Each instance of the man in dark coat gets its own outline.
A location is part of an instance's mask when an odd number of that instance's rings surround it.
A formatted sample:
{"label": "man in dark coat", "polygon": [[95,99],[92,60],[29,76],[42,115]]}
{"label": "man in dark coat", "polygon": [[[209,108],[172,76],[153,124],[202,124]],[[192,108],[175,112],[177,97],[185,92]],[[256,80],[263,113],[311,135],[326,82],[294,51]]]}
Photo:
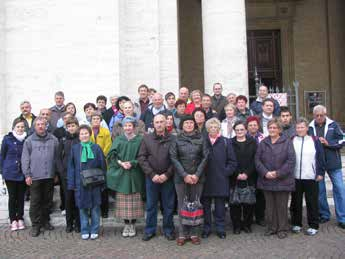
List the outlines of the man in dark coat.
{"label": "man in dark coat", "polygon": [[146,225],[143,238],[143,241],[147,241],[156,235],[157,219],[157,210],[159,198],[161,194],[161,206],[163,206],[163,229],[165,237],[169,240],[175,240],[174,231],[173,216],[175,200],[175,192],[173,178],[173,168],[169,156],[169,152],[170,144],[176,139],[166,131],[166,115],[158,114],[153,118],[154,132],[144,136],[138,155],[138,161],[146,176],[146,195],[147,199],[146,210]]}
{"label": "man in dark coat", "polygon": [[295,136],[296,136],[296,132],[295,125],[292,121],[292,116],[291,112],[288,107],[284,106],[282,106],[280,110],[280,120],[282,124],[283,128],[282,135],[284,135],[291,139]]}
{"label": "man in dark coat", "polygon": [[159,113],[164,113],[168,111],[163,103],[164,101],[162,94],[158,93],[155,93],[153,96],[152,101],[152,105],[150,105],[144,113],[142,113],[140,118],[145,124],[145,130],[149,132],[152,132],[153,130],[153,119],[155,115]]}
{"label": "man in dark coat", "polygon": [[215,83],[213,86],[213,91],[214,95],[212,97],[212,109],[216,111],[217,114],[219,114],[223,111],[225,106],[228,102],[225,96],[222,95],[222,84],[220,83]]}
{"label": "man in dark coat", "polygon": [[64,100],[65,100],[64,93],[61,91],[59,91],[54,94],[55,105],[50,108],[51,113],[51,117],[50,124],[52,125],[53,131],[57,126],[57,121],[62,117],[62,113],[63,113],[65,109]]}

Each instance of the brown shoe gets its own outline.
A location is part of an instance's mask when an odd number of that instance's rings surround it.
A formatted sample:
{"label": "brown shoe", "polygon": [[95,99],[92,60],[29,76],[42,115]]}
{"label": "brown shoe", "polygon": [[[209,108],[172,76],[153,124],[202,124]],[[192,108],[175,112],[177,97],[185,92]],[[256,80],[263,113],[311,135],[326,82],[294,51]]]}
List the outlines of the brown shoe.
{"label": "brown shoe", "polygon": [[200,238],[197,236],[192,236],[191,239],[192,244],[196,245],[200,245]]}
{"label": "brown shoe", "polygon": [[185,243],[186,239],[183,237],[179,237],[175,240],[177,241],[177,245],[179,246],[183,246]]}

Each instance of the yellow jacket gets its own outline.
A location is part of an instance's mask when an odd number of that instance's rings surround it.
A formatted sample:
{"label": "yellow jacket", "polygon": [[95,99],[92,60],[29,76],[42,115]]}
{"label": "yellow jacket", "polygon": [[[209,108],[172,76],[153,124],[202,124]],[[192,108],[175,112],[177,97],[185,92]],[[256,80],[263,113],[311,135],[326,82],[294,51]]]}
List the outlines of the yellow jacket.
{"label": "yellow jacket", "polygon": [[99,145],[103,152],[104,156],[107,156],[108,152],[109,152],[112,145],[112,142],[110,133],[108,129],[101,127],[100,126],[99,132],[95,141],[94,132],[92,132],[91,139],[90,138],[91,142],[92,142]]}

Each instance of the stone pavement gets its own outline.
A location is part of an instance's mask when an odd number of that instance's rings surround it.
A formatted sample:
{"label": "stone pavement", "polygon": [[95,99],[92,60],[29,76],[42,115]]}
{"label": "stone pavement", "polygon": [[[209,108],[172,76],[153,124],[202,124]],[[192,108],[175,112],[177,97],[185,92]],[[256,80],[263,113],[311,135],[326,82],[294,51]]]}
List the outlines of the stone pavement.
{"label": "stone pavement", "polygon": [[320,226],[320,231],[316,236],[310,237],[303,234],[289,234],[287,239],[281,240],[274,236],[267,237],[263,236],[264,228],[254,225],[252,234],[232,235],[229,228],[227,232],[228,236],[224,241],[212,234],[207,240],[202,240],[201,246],[195,246],[188,242],[182,247],[177,247],[175,241],[168,241],[160,235],[147,242],[141,241],[143,228],[140,227],[138,235],[134,239],[122,238],[120,227],[102,227],[99,239],[94,241],[89,240],[85,241],[81,240],[79,234],[66,234],[63,227],[59,227],[52,231],[47,231],[36,238],[30,237],[31,229],[17,232],[10,232],[7,225],[0,225],[0,258],[123,258],[345,258],[345,230],[341,229],[333,221]]}

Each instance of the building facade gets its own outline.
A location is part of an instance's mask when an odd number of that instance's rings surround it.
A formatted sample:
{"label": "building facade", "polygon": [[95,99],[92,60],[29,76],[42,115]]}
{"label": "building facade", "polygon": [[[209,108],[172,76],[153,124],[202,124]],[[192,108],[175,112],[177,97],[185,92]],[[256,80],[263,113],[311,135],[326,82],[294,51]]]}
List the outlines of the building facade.
{"label": "building facade", "polygon": [[299,81],[300,115],[307,113],[309,99],[320,94],[332,117],[344,124],[345,70],[345,1],[341,0],[102,0],[98,1],[76,0],[1,0],[0,5],[0,93],[1,97],[0,124],[1,135],[8,131],[12,121],[19,113],[19,103],[23,100],[30,100],[33,106],[33,112],[37,113],[40,108],[53,106],[53,93],[59,90],[65,91],[66,100],[75,102],[80,113],[84,102],[94,102],[98,94],[108,95],[119,94],[135,97],[138,85],[144,83],[162,92],[172,91],[177,93],[179,86],[184,85],[211,93],[213,82],[222,82],[225,91],[248,95],[253,93],[253,73],[255,66],[263,82],[281,89],[286,88],[295,80]]}

